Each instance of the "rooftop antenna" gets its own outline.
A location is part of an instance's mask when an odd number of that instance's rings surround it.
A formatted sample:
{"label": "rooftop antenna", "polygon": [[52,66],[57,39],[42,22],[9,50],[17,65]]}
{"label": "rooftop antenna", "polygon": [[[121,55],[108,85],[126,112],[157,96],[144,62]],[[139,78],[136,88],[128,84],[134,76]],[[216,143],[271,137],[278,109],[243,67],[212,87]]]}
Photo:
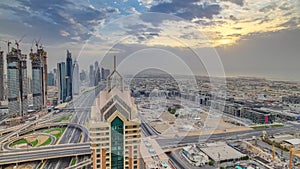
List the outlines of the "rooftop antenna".
{"label": "rooftop antenna", "polygon": [[23,35],[19,41],[15,40],[15,43],[17,47],[17,49],[19,49],[19,45],[22,40],[23,40],[26,35]]}

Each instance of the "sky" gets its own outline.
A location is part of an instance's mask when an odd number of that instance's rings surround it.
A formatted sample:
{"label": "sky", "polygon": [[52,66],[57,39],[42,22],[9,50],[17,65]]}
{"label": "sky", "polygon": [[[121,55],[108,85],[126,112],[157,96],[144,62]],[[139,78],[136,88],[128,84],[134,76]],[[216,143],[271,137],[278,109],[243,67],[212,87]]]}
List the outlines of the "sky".
{"label": "sky", "polygon": [[119,62],[124,64],[122,71],[129,73],[138,73],[141,69],[160,65],[173,73],[183,73],[183,68],[188,68],[195,74],[202,74],[223,75],[220,70],[224,70],[225,76],[256,76],[279,80],[286,80],[299,81],[300,64],[300,0],[294,0],[164,0],[79,0],[75,1],[69,0],[51,0],[47,1],[35,0],[0,0],[0,46],[6,53],[7,47],[4,41],[13,41],[18,40],[25,35],[20,44],[22,51],[28,54],[33,45],[34,40],[38,40],[48,53],[49,69],[55,68],[57,62],[65,61],[67,48],[79,62],[81,69],[87,69],[96,60],[104,67],[111,67],[111,55],[117,55]]}

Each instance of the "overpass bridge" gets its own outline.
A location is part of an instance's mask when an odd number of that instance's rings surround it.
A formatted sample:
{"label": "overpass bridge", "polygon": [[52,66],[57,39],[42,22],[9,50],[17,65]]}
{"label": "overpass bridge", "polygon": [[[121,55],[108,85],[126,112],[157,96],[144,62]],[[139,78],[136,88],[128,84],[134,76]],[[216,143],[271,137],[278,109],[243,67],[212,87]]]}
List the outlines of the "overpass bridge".
{"label": "overpass bridge", "polygon": [[64,144],[34,148],[27,149],[22,151],[18,150],[4,151],[0,152],[0,165],[16,164],[26,162],[36,161],[40,161],[64,157],[70,157],[84,155],[91,155],[90,144],[88,143],[79,143],[81,144],[75,143],[77,144]]}

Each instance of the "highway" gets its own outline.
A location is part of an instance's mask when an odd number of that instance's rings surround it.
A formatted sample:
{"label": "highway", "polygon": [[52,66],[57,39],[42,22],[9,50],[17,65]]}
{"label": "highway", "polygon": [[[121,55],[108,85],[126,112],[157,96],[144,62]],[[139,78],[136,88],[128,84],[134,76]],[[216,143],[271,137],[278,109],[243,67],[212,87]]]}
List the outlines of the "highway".
{"label": "highway", "polygon": [[[104,85],[101,86],[101,87],[83,94],[77,98],[76,99],[76,100],[67,108],[74,109],[73,116],[71,120],[69,120],[73,123],[77,123],[83,125],[84,125],[87,120],[88,120],[90,112],[90,109],[82,109],[83,107],[86,108],[90,108],[99,92],[104,89]],[[77,143],[81,142],[80,137],[82,133],[81,131],[75,128],[72,128],[68,127],[62,137],[58,144]],[[72,159],[70,156],[66,158],[55,159],[49,160],[45,163],[44,168],[55,169],[65,168],[68,167]],[[83,134],[85,135],[83,140],[81,141],[84,142],[88,142],[88,132],[84,132]],[[77,162],[79,162],[83,161],[83,157],[79,157]]]}
{"label": "highway", "polygon": [[[23,152],[13,153],[14,152],[8,153],[1,153],[0,156],[2,160],[0,164],[4,162],[10,162],[14,163],[20,161],[28,160],[32,160],[33,154],[35,158],[38,155],[37,159],[43,159],[56,158],[58,157],[51,153],[48,153],[54,151],[59,154],[60,157],[67,156],[73,156],[80,153],[88,155],[90,154],[90,150],[89,143],[81,143],[81,145],[77,144],[55,145],[46,147],[42,147],[34,149],[23,150]],[[248,131],[243,131],[228,133],[214,134],[209,136],[208,140],[204,140],[201,138],[205,138],[208,136],[189,136],[182,138],[165,138],[159,137],[155,140],[164,148],[176,147],[195,143],[208,142],[219,141],[223,140],[224,141],[232,139],[232,137],[239,136],[240,139],[248,139],[254,136],[258,137],[262,135],[262,130],[246,130]],[[270,135],[274,134],[294,132],[299,132],[299,125],[292,125],[284,127],[276,128],[272,128],[266,129]],[[50,167],[57,167],[57,162],[58,164],[57,158],[54,164]],[[59,163],[60,167],[65,163]],[[78,145],[80,147],[74,147]],[[62,147],[64,148],[62,151]]]}
{"label": "highway", "polygon": [[250,130],[234,132],[226,132],[218,134],[207,135],[195,136],[189,136],[173,138],[166,138],[160,137],[156,139],[160,146],[164,149],[187,145],[189,144],[200,143],[210,142],[219,141],[223,141],[232,140],[238,137],[238,139],[249,139],[253,137],[258,137],[262,136],[262,131],[266,130],[269,135],[283,134],[294,133],[299,133],[300,129],[299,125],[290,125],[288,126],[281,127],[275,128],[270,128],[264,129]]}
{"label": "highway", "polygon": [[90,145],[88,144],[66,144],[68,145],[56,146],[50,146],[44,147],[44,149],[37,150],[33,150],[29,149],[22,152],[18,152],[2,153],[0,155],[0,165],[9,164],[32,161],[42,160],[56,158],[67,157],[77,155],[89,155],[90,153]]}

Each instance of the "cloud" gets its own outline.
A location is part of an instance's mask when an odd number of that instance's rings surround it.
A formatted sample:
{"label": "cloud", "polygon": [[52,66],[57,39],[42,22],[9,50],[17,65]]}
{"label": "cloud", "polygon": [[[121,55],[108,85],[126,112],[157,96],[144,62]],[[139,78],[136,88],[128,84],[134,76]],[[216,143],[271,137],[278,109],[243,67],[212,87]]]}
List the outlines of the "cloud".
{"label": "cloud", "polygon": [[224,1],[228,1],[237,5],[242,6],[244,5],[244,0],[226,0]]}
{"label": "cloud", "polygon": [[150,10],[152,12],[158,12],[172,14],[188,20],[191,20],[195,18],[211,18],[215,15],[219,14],[221,9],[218,3],[211,3],[207,2],[199,3],[199,1],[193,0],[184,0],[186,1],[178,0],[174,0],[171,2],[167,1],[167,2],[160,3],[151,7]]}
{"label": "cloud", "polygon": [[[15,0],[13,4],[2,2],[0,9],[13,14],[12,15],[11,20],[7,19],[6,22],[17,22],[19,28],[25,27],[24,31],[31,35],[38,34],[37,36],[46,36],[48,38],[54,37],[53,41],[68,41],[68,36],[70,41],[84,40],[89,38],[90,32],[94,30],[94,27],[98,26],[98,23],[95,21],[99,21],[106,17],[111,12],[117,12],[115,11],[109,11],[103,12],[86,5],[83,0],[75,3],[69,0],[63,0],[45,1],[41,2],[37,0]],[[11,33],[9,29],[1,29],[2,33],[3,32]],[[4,18],[4,17],[0,12],[0,18]],[[23,22],[24,26],[21,25]]]}
{"label": "cloud", "polygon": [[[218,1],[214,0],[136,0],[129,1],[125,0],[116,1],[106,0],[99,1],[95,0],[81,0],[74,2],[71,0],[58,0],[46,1],[42,3],[38,0],[4,0],[0,2],[0,17],[1,25],[0,30],[2,34],[14,35],[18,37],[25,33],[36,38],[41,36],[47,38],[47,42],[51,44],[63,42],[75,42],[79,43],[88,39],[92,36],[96,36],[108,38],[102,35],[110,31],[119,36],[130,35],[130,43],[136,43],[157,42],[161,34],[168,32],[173,35],[173,31],[177,33],[179,38],[186,40],[190,40],[198,37],[183,28],[178,29],[178,23],[187,22],[194,25],[200,31],[207,35],[212,42],[215,42],[213,46],[218,46],[220,41],[224,39],[231,44],[235,43],[248,35],[272,32],[288,29],[294,29],[299,28],[299,2],[294,0],[276,1],[269,0],[265,1],[225,0]],[[137,16],[133,21],[126,21],[119,25],[123,29],[115,31],[113,27],[109,30],[98,30],[114,19],[133,14]],[[145,32],[152,34],[157,36],[152,36],[143,34]],[[144,12],[152,12],[148,15],[143,15]],[[166,28],[171,29],[166,32]],[[128,27],[127,22],[131,23]]]}

